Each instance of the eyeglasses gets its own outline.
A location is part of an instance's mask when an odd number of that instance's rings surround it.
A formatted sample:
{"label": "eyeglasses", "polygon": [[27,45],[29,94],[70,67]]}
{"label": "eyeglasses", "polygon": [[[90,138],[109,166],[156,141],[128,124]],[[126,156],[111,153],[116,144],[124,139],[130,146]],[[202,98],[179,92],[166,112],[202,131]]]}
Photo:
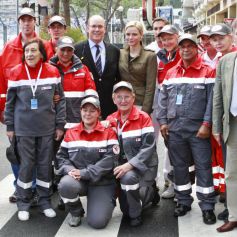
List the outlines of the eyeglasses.
{"label": "eyeglasses", "polygon": [[124,102],[129,102],[131,100],[132,96],[123,96],[118,95],[116,96],[116,100],[118,100],[119,102],[126,101]]}

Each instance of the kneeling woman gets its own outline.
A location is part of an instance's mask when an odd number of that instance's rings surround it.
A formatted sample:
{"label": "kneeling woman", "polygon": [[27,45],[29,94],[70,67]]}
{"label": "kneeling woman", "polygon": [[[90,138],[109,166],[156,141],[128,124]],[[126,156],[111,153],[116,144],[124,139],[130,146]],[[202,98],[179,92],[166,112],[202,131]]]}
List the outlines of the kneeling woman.
{"label": "kneeling woman", "polygon": [[[52,178],[51,175],[52,165],[53,143],[54,138],[59,141],[63,134],[66,116],[65,99],[62,90],[60,76],[56,68],[46,63],[46,53],[42,41],[38,39],[33,39],[24,45],[23,62],[12,69],[8,82],[8,89],[5,113],[5,122],[7,126],[7,136],[11,139],[16,135],[17,148],[20,158],[20,165],[19,176],[17,180],[17,194],[18,192],[17,205],[19,210],[18,215],[19,220],[24,221],[29,220],[29,209],[31,205],[32,187],[32,174],[34,169],[36,169],[36,190],[39,196],[38,204],[42,212],[48,217],[55,217],[56,213],[51,207],[50,199]],[[55,94],[60,94],[60,101],[55,105],[53,98]]]}
{"label": "kneeling woman", "polygon": [[81,217],[84,213],[82,205],[80,201],[80,196],[87,196],[87,220],[88,224],[95,228],[104,228],[111,218],[115,203],[114,201],[115,185],[115,181],[113,177],[113,170],[116,159],[118,158],[119,150],[118,142],[116,134],[111,128],[104,128],[99,121],[100,111],[100,107],[99,100],[93,97],[87,97],[81,103],[81,114],[82,122],[77,126],[68,130],[67,131],[57,156],[60,171],[64,176],[61,180],[58,187],[60,195],[70,213],[69,224],[71,226],[78,226],[81,222]]}
{"label": "kneeling woman", "polygon": [[132,85],[124,80],[114,85],[113,92],[113,100],[119,110],[112,114],[107,118],[112,126],[116,128],[118,134],[121,152],[120,151],[119,165],[114,170],[114,175],[120,180],[121,188],[121,192],[119,198],[121,209],[124,215],[130,218],[130,226],[136,226],[142,224],[142,216],[141,218],[142,206],[146,205],[153,200],[156,190],[152,187],[153,181],[157,174],[158,160],[156,150],[156,144],[154,134],[154,130],[150,116],[146,113],[140,110],[134,106],[135,96]]}

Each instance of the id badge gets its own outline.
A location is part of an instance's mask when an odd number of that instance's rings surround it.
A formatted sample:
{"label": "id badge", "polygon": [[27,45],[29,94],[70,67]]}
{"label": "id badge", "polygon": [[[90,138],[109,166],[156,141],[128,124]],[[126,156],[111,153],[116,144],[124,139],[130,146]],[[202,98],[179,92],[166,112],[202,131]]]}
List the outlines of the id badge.
{"label": "id badge", "polygon": [[31,99],[31,109],[34,110],[38,109],[38,100],[36,99]]}
{"label": "id badge", "polygon": [[181,105],[182,103],[183,95],[182,94],[178,94],[176,100],[176,105]]}

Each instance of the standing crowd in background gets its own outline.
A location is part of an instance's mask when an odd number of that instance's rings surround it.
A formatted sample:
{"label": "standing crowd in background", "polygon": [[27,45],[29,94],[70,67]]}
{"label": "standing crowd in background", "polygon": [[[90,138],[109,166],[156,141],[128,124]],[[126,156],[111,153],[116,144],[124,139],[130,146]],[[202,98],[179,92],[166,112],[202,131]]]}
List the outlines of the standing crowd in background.
{"label": "standing crowd in background", "polygon": [[[157,139],[163,139],[165,146],[165,157],[163,171],[165,186],[161,198],[172,199],[177,203],[174,210],[174,217],[184,216],[193,208],[192,185],[196,184],[196,194],[202,214],[203,222],[208,225],[216,223],[215,205],[217,201],[223,203],[223,212],[217,214],[217,218],[224,221],[223,225],[217,228],[217,232],[227,232],[237,227],[237,83],[237,49],[234,44],[235,20],[232,26],[222,23],[212,26],[206,25],[201,28],[197,36],[182,32],[163,18],[154,18],[153,25],[155,41],[145,47],[143,43],[144,29],[140,21],[131,21],[126,24],[124,32],[125,44],[122,50],[104,41],[106,31],[104,18],[98,15],[91,16],[87,23],[87,41],[77,42],[65,35],[67,28],[65,20],[62,16],[54,16],[49,19],[48,32],[51,38],[47,41],[41,40],[35,32],[36,19],[33,9],[23,7],[18,17],[18,23],[21,30],[17,37],[7,43],[0,55],[0,121],[6,125],[6,134],[17,158],[11,165],[15,179],[13,183],[15,191],[9,198],[9,202],[17,204],[19,221],[28,221],[31,217],[31,207],[36,205],[47,218],[57,218],[55,210],[51,207],[51,195],[57,191],[59,196],[58,208],[69,211],[68,224],[72,227],[79,226],[85,213],[81,200],[82,195],[87,197],[87,221],[90,226],[97,229],[105,228],[112,217],[117,198],[123,217],[133,228],[143,224],[142,210],[149,205],[156,206],[160,200],[158,181],[158,160]],[[203,51],[199,51],[201,44]]]}

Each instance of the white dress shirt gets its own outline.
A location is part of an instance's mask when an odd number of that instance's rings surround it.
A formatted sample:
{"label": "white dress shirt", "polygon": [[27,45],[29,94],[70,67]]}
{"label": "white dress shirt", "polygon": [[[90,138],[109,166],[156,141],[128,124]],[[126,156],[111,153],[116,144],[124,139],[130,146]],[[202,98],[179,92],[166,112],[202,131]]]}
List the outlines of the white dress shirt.
{"label": "white dress shirt", "polygon": [[106,53],[105,46],[103,41],[101,41],[101,42],[97,44],[92,41],[89,38],[88,40],[91,52],[94,62],[96,62],[96,51],[97,49],[95,45],[99,45],[100,51],[101,61],[102,71],[103,73],[105,65]]}

